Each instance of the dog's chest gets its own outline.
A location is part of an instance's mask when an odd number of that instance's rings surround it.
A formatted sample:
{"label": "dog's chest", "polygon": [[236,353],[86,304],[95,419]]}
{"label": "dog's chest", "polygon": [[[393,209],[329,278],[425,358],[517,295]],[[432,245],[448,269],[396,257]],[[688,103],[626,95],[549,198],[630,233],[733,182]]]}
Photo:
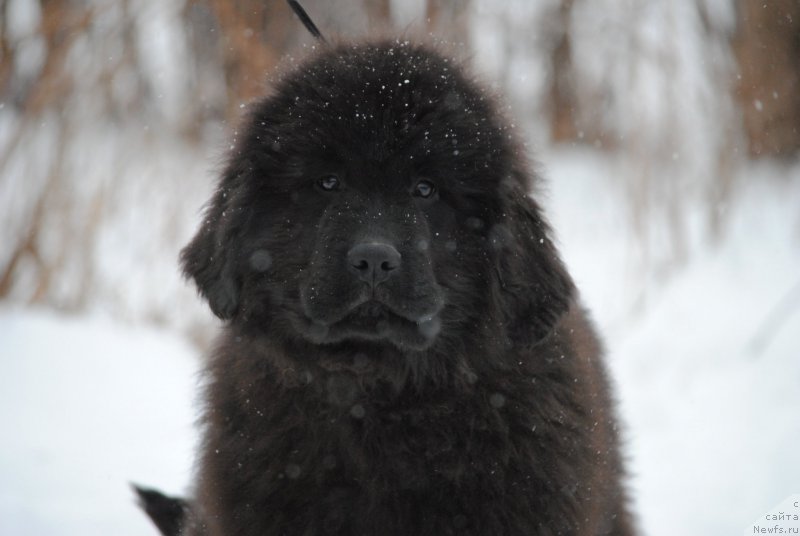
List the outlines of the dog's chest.
{"label": "dog's chest", "polygon": [[268,461],[268,472],[276,478],[276,485],[318,486],[329,490],[331,482],[345,483],[349,486],[391,490],[422,490],[437,486],[478,486],[483,480],[495,485],[507,478],[514,456],[520,453],[520,445],[513,445],[509,432],[515,415],[477,393],[454,395],[450,393],[393,393],[391,387],[366,388],[350,375],[332,375],[319,381],[319,385],[300,388],[247,411],[246,428],[240,435],[252,443],[248,448],[256,464]]}

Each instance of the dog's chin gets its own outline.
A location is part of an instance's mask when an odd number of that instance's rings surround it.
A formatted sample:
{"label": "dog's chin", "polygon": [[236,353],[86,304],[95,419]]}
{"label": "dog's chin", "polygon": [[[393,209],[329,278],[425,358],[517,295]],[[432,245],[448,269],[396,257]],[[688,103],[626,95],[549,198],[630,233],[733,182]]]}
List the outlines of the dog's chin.
{"label": "dog's chin", "polygon": [[375,301],[368,301],[353,308],[340,320],[329,325],[305,316],[295,321],[295,327],[304,338],[316,344],[327,345],[348,341],[392,344],[402,350],[424,350],[432,346],[436,339],[441,326],[438,314],[425,315],[413,320],[392,311],[383,304]]}

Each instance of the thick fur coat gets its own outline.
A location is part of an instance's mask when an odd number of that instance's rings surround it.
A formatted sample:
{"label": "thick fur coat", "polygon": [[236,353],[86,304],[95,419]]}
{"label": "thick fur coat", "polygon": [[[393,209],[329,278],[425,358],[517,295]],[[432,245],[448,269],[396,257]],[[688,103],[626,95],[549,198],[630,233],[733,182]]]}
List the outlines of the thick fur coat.
{"label": "thick fur coat", "polygon": [[625,502],[617,430],[600,345],[557,251],[539,205],[528,196],[534,182],[513,132],[490,96],[454,62],[428,48],[400,41],[325,46],[283,76],[268,97],[252,106],[198,233],[182,253],[183,268],[225,326],[208,363],[204,434],[196,490],[181,533],[197,536],[426,535],[632,535]]}

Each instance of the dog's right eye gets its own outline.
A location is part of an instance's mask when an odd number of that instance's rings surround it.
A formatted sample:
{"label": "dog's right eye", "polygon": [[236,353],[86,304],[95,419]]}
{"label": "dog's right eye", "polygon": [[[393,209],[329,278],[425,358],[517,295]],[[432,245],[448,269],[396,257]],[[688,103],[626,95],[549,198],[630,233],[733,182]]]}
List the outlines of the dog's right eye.
{"label": "dog's right eye", "polygon": [[414,191],[415,196],[427,199],[434,195],[436,191],[436,187],[433,183],[427,180],[420,180],[416,185]]}
{"label": "dog's right eye", "polygon": [[338,190],[340,186],[340,181],[336,175],[327,175],[317,180],[317,184],[321,189],[327,191],[331,191]]}

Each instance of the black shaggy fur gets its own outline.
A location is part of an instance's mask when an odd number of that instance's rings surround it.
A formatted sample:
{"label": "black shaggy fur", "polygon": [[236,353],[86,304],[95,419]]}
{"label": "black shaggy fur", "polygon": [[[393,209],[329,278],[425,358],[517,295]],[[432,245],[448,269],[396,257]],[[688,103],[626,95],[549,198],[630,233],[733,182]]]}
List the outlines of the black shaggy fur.
{"label": "black shaggy fur", "polygon": [[[184,534],[218,536],[633,535],[624,495],[616,427],[599,343],[555,248],[538,204],[527,196],[533,181],[511,131],[490,97],[455,64],[431,49],[399,41],[327,46],[280,79],[272,93],[252,108],[198,233],[181,255],[184,270],[226,325],[208,364],[204,439],[192,512]],[[358,246],[378,244],[377,257],[357,258]]]}
{"label": "black shaggy fur", "polygon": [[166,536],[179,536],[183,528],[183,524],[187,519],[189,511],[189,506],[184,499],[169,497],[155,490],[140,487],[133,484],[133,489],[137,494],[139,504],[145,511],[161,533]]}

